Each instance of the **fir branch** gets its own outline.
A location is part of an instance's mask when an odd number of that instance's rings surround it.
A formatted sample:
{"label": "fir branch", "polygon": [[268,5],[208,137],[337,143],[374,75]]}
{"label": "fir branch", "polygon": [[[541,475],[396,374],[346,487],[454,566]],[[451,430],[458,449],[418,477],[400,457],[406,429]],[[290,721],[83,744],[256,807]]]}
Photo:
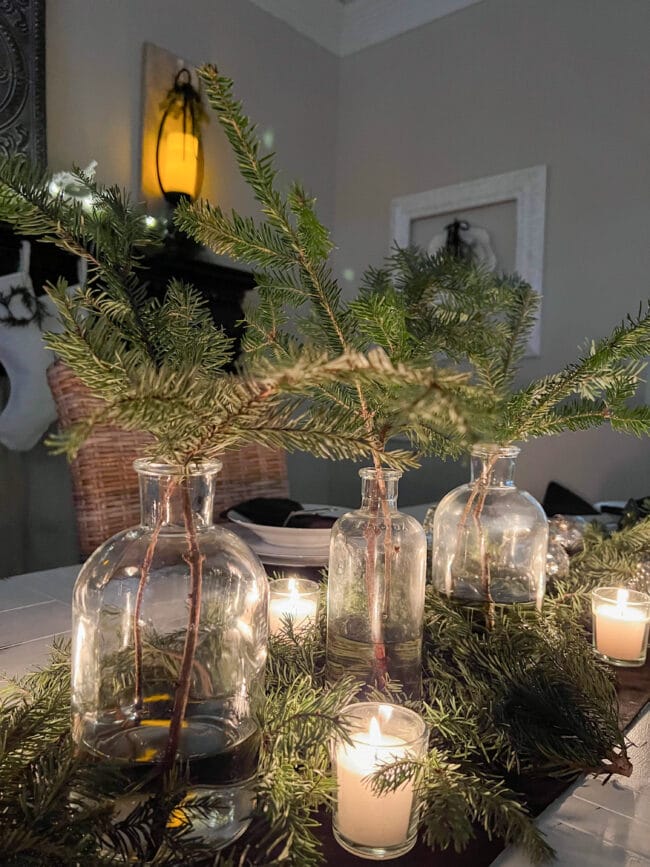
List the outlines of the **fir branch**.
{"label": "fir branch", "polygon": [[102,189],[82,173],[77,171],[77,178],[92,196],[92,208],[87,212],[80,203],[69,203],[60,195],[54,198],[49,192],[49,175],[41,169],[31,167],[23,156],[0,158],[0,219],[10,223],[20,234],[36,236],[42,241],[50,243],[87,260],[89,264],[89,283],[96,283],[125,306],[122,316],[123,329],[128,327],[128,337],[150,360],[155,357],[148,333],[142,318],[145,294],[136,274],[142,249],[154,243],[154,237],[146,228],[142,215],[129,204],[128,197],[117,188]]}
{"label": "fir branch", "polygon": [[481,772],[463,770],[460,765],[449,762],[441,752],[435,748],[430,750],[424,761],[402,760],[391,763],[374,773],[368,782],[377,795],[396,790],[408,780],[414,781],[418,794],[424,802],[421,818],[424,840],[432,848],[445,850],[451,846],[458,852],[462,851],[475,836],[476,826],[483,827],[489,839],[500,839],[506,845],[514,844],[522,847],[534,864],[549,861],[555,853],[544,840],[515,794],[496,776]]}
{"label": "fir branch", "polygon": [[[499,441],[511,441],[558,432],[565,429],[582,429],[611,418],[613,426],[617,429],[641,435],[650,431],[650,414],[645,407],[632,409],[622,403],[635,391],[643,369],[642,363],[650,351],[650,311],[642,312],[635,318],[630,317],[613,331],[609,337],[591,345],[588,353],[562,371],[543,378],[514,394],[505,405],[503,423],[497,435]],[[579,399],[572,404],[564,404],[575,397]]]}
{"label": "fir branch", "polygon": [[589,525],[585,534],[583,550],[571,557],[569,577],[562,579],[556,579],[550,584],[545,600],[545,608],[552,611],[569,607],[576,617],[587,617],[591,603],[591,590],[599,586],[627,586],[647,592],[650,588],[639,576],[639,564],[650,557],[650,518],[646,518],[633,525],[609,534],[605,533],[599,525]]}

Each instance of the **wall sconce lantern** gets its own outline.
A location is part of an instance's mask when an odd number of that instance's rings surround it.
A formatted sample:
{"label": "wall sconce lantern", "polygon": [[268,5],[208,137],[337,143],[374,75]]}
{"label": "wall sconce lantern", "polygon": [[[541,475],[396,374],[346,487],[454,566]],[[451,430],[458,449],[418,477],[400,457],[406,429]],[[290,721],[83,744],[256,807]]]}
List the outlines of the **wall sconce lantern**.
{"label": "wall sconce lantern", "polygon": [[203,152],[200,128],[203,121],[207,120],[198,91],[192,86],[190,70],[183,68],[176,74],[173,85],[161,105],[163,112],[158,131],[156,151],[156,167],[158,182],[164,197],[174,208],[184,196],[192,200],[199,195],[203,178]]}

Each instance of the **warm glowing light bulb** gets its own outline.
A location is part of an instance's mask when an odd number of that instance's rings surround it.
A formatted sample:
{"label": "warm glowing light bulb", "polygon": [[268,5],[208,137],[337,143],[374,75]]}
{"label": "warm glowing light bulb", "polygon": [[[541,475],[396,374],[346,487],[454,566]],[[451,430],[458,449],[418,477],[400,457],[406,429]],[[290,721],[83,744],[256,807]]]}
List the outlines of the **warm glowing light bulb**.
{"label": "warm glowing light bulb", "polygon": [[158,161],[161,187],[164,191],[185,194],[192,197],[196,194],[197,180],[199,168],[199,140],[197,136],[179,131],[174,131],[166,134],[161,140]]}

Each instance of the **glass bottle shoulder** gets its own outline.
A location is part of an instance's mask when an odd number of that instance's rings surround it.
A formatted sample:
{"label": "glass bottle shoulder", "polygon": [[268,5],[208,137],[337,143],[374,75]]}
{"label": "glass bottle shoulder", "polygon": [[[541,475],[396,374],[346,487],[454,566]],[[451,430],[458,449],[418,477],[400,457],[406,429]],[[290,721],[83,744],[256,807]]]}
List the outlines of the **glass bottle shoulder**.
{"label": "glass bottle shoulder", "polygon": [[451,491],[442,498],[436,509],[435,514],[439,517],[460,515],[468,506],[473,507],[477,506],[480,498],[482,519],[488,519],[492,511],[497,510],[500,514],[515,511],[519,514],[546,522],[546,516],[539,502],[526,491],[520,489],[513,485],[487,487],[478,497],[474,497],[475,483],[465,483]]}
{"label": "glass bottle shoulder", "polygon": [[[100,591],[110,582],[126,581],[130,583],[139,573],[153,539],[151,527],[139,525],[119,532],[96,549],[82,566],[75,587],[75,594],[80,590]],[[265,586],[267,580],[263,567],[254,552],[231,530],[217,525],[197,529],[197,541],[204,560],[204,579],[209,580],[213,573],[232,573]],[[184,556],[187,552],[187,539],[183,533],[173,532],[161,532],[156,542],[150,569],[151,574],[186,565]]]}
{"label": "glass bottle shoulder", "polygon": [[[360,508],[346,513],[335,522],[332,529],[332,536],[341,534],[346,535],[364,532],[368,527],[373,526],[381,530],[387,525],[387,517],[381,510],[377,512]],[[424,535],[424,531],[419,521],[413,517],[396,509],[390,509],[389,514],[390,527],[395,531],[403,534]]]}

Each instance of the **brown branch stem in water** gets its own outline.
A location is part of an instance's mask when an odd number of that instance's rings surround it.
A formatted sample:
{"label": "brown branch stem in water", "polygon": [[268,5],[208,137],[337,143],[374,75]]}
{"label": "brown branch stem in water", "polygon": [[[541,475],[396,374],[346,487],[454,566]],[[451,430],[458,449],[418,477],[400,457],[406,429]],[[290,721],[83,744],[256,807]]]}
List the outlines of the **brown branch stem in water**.
{"label": "brown branch stem in water", "polygon": [[368,610],[373,651],[373,669],[377,687],[382,690],[386,684],[387,665],[381,618],[381,610],[379,604],[379,588],[377,584],[376,559],[376,543],[378,530],[374,518],[367,526],[365,531],[366,541],[366,561],[365,578]]}
{"label": "brown branch stem in water", "polygon": [[190,606],[187,629],[179,678],[175,691],[173,707],[163,765],[168,769],[172,767],[176,757],[181,729],[188,703],[191,684],[191,674],[198,642],[202,589],[202,578],[204,557],[201,553],[198,544],[197,531],[193,513],[189,485],[189,481],[186,477],[181,483],[182,487],[181,491],[183,506],[183,511],[188,547],[188,553],[184,557],[190,569]]}
{"label": "brown branch stem in water", "polygon": [[161,507],[156,519],[140,570],[140,574],[133,616],[134,670],[134,707],[136,718],[139,718],[143,705],[142,669],[143,665],[142,637],[140,619],[143,599],[160,533],[167,511],[170,499],[176,484],[171,478],[166,487],[161,500]]}
{"label": "brown branch stem in water", "polygon": [[461,545],[461,537],[470,514],[474,523],[479,542],[480,575],[481,585],[486,605],[486,619],[488,628],[492,628],[495,621],[495,608],[491,590],[491,583],[489,555],[486,544],[485,532],[481,520],[483,510],[489,487],[490,477],[499,458],[497,451],[486,460],[480,475],[475,481],[458,526],[457,551],[454,559],[459,556],[459,549]]}
{"label": "brown branch stem in water", "polygon": [[387,616],[390,614],[390,586],[392,578],[392,556],[393,552],[392,525],[390,510],[387,498],[387,488],[385,479],[383,473],[383,468],[376,453],[373,457],[377,474],[377,482],[379,502],[385,523],[384,542],[384,573],[383,610]]}

